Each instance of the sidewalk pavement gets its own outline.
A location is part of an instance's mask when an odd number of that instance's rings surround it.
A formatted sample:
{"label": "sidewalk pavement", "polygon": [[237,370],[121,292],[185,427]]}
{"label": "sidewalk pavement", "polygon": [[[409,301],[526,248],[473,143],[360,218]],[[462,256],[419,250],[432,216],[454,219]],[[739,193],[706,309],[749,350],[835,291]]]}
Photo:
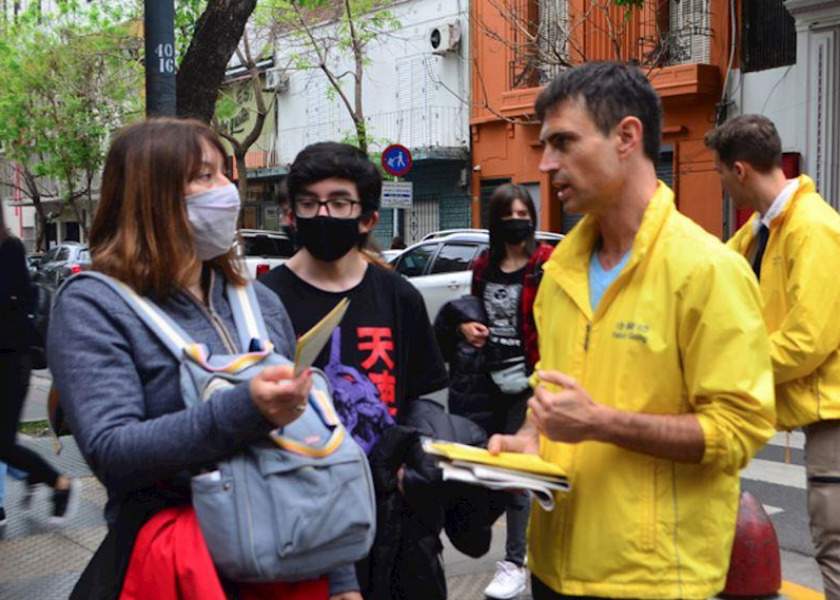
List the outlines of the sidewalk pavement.
{"label": "sidewalk pavement", "polygon": [[[44,456],[64,474],[80,478],[83,482],[82,501],[75,519],[65,527],[58,529],[47,525],[49,503],[46,495],[36,501],[34,509],[24,515],[19,508],[23,493],[23,484],[9,478],[6,482],[6,497],[4,504],[8,517],[8,526],[0,532],[0,600],[66,600],[82,571],[104,537],[106,530],[102,514],[106,499],[105,490],[93,476],[71,437],[62,438],[64,449],[59,457],[55,455],[52,439],[21,436],[21,441]],[[503,517],[494,527],[494,535],[490,551],[481,559],[471,559],[455,551],[443,535],[444,550],[443,559],[447,576],[448,597],[453,600],[483,600],[483,591],[494,575],[496,562],[504,558],[505,527]],[[780,600],[818,600],[822,598],[820,576],[813,558],[792,552],[782,551],[783,578],[785,582]],[[24,412],[23,421],[45,420],[47,395],[51,381],[47,371],[34,373]],[[529,591],[517,600],[531,600]]]}
{"label": "sidewalk pavement", "polygon": [[[81,572],[106,534],[102,513],[106,498],[105,490],[91,474],[71,437],[63,438],[64,449],[59,457],[54,456],[52,439],[22,436],[23,443],[50,459],[63,473],[82,479],[84,485],[79,513],[68,526],[58,529],[47,526],[49,503],[46,496],[38,500],[34,509],[25,515],[18,509],[23,495],[23,483],[7,479],[7,494],[5,503],[10,523],[0,535],[0,599],[5,600],[66,600]],[[504,519],[494,527],[493,545],[487,555],[479,559],[471,559],[455,551],[444,538],[444,559],[449,597],[454,600],[482,600],[483,590],[493,577],[496,562],[504,557]],[[819,576],[813,559],[789,552],[782,552],[784,579],[795,580],[784,589],[793,600],[813,600],[818,597],[813,590],[820,589]],[[520,600],[530,599],[530,595],[525,593]]]}

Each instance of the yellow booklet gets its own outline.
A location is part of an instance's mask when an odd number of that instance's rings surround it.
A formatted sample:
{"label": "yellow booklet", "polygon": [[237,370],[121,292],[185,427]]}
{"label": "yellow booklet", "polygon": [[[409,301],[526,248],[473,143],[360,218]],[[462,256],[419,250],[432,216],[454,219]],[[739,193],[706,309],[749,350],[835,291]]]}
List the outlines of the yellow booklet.
{"label": "yellow booklet", "polygon": [[350,304],[349,298],[345,297],[319,322],[300,337],[297,343],[294,359],[294,375],[296,376],[312,365],[330,338],[335,328],[342,320]]}
{"label": "yellow booklet", "polygon": [[498,455],[493,455],[484,449],[461,444],[438,441],[431,441],[428,445],[427,452],[433,453],[452,461],[476,463],[508,470],[522,472],[554,478],[567,478],[564,470],[555,464],[547,462],[538,456],[530,454],[503,452]]}

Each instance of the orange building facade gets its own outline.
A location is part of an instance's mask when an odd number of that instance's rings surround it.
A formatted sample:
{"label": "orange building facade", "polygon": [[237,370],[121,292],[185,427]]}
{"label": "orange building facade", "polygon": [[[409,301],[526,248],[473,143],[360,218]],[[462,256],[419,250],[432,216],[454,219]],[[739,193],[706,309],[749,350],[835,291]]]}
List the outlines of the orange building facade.
{"label": "orange building facade", "polygon": [[[655,61],[666,66],[644,67],[665,108],[659,175],[675,189],[679,210],[717,236],[724,235],[724,211],[721,186],[713,166],[713,156],[703,145],[703,135],[713,127],[731,52],[729,0],[680,0],[684,8],[706,9],[703,23],[690,22],[688,33],[701,33],[704,39],[693,38],[694,47],[676,58],[661,52],[661,39],[674,39],[675,17],[667,12],[677,6],[673,0],[651,0],[641,9],[633,9],[626,20],[624,7],[611,7],[609,13],[594,10],[589,0],[568,0],[564,45],[575,50],[567,52],[570,63],[601,59],[613,60],[620,51],[622,60]],[[506,181],[527,185],[539,203],[540,229],[565,232],[574,220],[563,214],[547,175],[537,171],[542,149],[533,111],[534,101],[548,79],[544,71],[529,74],[522,58],[524,45],[518,43],[529,23],[535,28],[524,38],[534,40],[541,7],[558,7],[558,0],[473,0],[472,5],[471,41],[473,110],[471,116],[472,155],[473,226],[484,226],[482,208],[493,187]],[[621,36],[609,34],[617,25],[625,28]]]}

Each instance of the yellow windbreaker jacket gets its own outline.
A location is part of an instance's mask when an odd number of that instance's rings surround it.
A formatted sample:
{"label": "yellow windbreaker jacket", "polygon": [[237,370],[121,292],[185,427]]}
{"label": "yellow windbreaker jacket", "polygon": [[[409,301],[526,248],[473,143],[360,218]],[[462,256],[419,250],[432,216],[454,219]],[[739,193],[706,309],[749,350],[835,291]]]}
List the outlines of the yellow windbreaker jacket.
{"label": "yellow windbreaker jacket", "polygon": [[[837,320],[840,313],[840,215],[817,194],[812,180],[804,175],[799,177],[799,187],[782,211],[770,224],[770,233],[762,262],[760,289],[763,300],[763,315],[770,337],[770,349],[775,379],[777,404],[777,424],[780,429],[789,429],[827,419],[840,419],[840,325]],[[729,246],[748,258],[754,256],[756,243],[754,221],[760,217],[757,212],[728,242]]]}
{"label": "yellow windbreaker jacket", "polygon": [[599,235],[596,221],[587,215],[557,248],[546,265],[535,306],[541,356],[538,368],[562,371],[576,378],[596,402],[628,411],[658,414],[695,413],[705,436],[705,453],[700,465],[659,459],[600,442],[565,444],[541,438],[541,456],[567,470],[573,487],[569,494],[558,494],[555,510],[547,513],[534,504],[529,531],[529,566],[542,581],[560,594],[636,598],[708,598],[723,589],[734,535],[739,489],[738,472],[774,432],[774,399],[768,340],[760,315],[760,301],[754,276],[747,262],[675,209],[672,191],[661,182],[646,211],[628,263],[604,295],[594,315],[589,304],[588,265]]}

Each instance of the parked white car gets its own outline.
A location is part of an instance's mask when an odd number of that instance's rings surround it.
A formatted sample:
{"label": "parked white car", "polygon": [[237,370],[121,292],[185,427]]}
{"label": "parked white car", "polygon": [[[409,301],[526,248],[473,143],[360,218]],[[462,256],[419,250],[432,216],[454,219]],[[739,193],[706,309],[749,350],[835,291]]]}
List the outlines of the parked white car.
{"label": "parked white car", "polygon": [[281,232],[265,230],[241,229],[238,233],[237,240],[234,245],[243,265],[243,271],[250,279],[256,279],[265,273],[282,264],[294,254],[294,245],[285,233]]}
{"label": "parked white car", "polygon": [[[489,235],[486,229],[441,231],[429,234],[420,242],[403,251],[392,263],[395,270],[407,278],[420,292],[424,300],[430,320],[434,320],[442,306],[449,301],[470,293],[472,277],[471,267],[473,262],[483,250],[489,246]],[[564,235],[549,232],[537,231],[536,236],[539,241],[555,245],[563,239]]]}
{"label": "parked white car", "polygon": [[380,253],[383,259],[390,264],[393,264],[395,260],[398,256],[404,252],[404,249],[389,249],[383,250]]}

